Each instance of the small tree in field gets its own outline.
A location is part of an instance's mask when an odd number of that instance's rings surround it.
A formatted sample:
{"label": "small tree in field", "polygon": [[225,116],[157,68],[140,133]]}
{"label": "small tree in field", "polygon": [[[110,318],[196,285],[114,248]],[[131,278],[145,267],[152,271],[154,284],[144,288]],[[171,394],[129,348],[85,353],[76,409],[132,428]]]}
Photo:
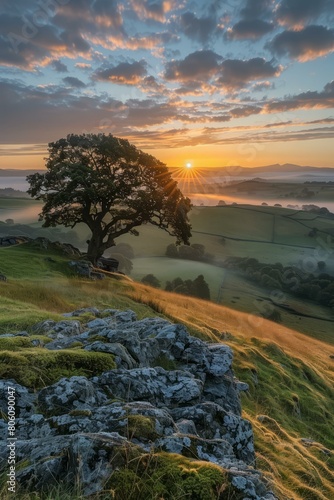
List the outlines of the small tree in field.
{"label": "small tree in field", "polygon": [[157,277],[152,274],[147,274],[149,275],[144,276],[141,280],[142,283],[156,288],[160,288],[161,287],[161,283]]}
{"label": "small tree in field", "polygon": [[113,136],[100,134],[72,135],[49,144],[49,156],[46,163],[47,170],[44,174],[38,173],[26,177],[30,185],[28,193],[36,199],[45,202],[39,219],[44,221],[43,227],[62,225],[73,228],[77,223],[85,223],[92,233],[88,244],[87,257],[94,265],[107,249],[115,245],[115,239],[126,233],[138,235],[136,228],[143,224],[149,223],[163,229],[176,238],[177,243],[188,243],[191,235],[188,214],[191,207],[190,199],[184,197],[165,165],[154,157],[141,151],[127,141]]}

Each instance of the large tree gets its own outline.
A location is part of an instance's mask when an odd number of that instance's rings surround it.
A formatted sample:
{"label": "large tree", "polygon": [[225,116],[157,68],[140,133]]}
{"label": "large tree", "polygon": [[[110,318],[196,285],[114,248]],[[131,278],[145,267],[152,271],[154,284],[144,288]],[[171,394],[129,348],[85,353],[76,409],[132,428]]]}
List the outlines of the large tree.
{"label": "large tree", "polygon": [[126,140],[109,135],[98,134],[78,135],[73,134],[49,144],[49,156],[46,163],[46,173],[36,173],[27,177],[30,187],[27,192],[33,197],[44,202],[40,218],[44,222],[43,227],[62,225],[73,228],[77,223],[85,223],[92,233],[88,243],[87,258],[94,263],[102,256],[105,250],[113,246],[116,238],[126,233],[138,234],[136,227],[148,223],[158,226],[176,238],[177,243],[188,243],[191,235],[188,214],[191,207],[190,199],[184,197],[165,165],[154,157],[138,149]]}

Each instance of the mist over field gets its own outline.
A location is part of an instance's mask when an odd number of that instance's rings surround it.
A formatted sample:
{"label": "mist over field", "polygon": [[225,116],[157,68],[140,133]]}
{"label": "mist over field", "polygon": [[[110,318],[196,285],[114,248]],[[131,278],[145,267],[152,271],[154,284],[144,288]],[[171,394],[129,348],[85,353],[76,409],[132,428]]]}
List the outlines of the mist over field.
{"label": "mist over field", "polygon": [[[242,193],[234,192],[230,194],[225,188],[230,185],[254,179],[273,184],[287,183],[292,185],[291,189],[295,189],[293,184],[302,186],[306,183],[323,183],[334,182],[334,169],[327,168],[303,167],[292,165],[274,165],[266,167],[244,168],[240,166],[219,168],[193,168],[190,173],[180,169],[170,169],[180,188],[185,195],[189,197],[194,205],[215,206],[222,200],[227,204],[233,203],[258,205],[264,203],[271,205],[280,204],[285,207],[300,209],[304,204],[316,204],[334,212],[334,194],[329,196],[325,199],[317,196],[311,199],[299,200],[292,196],[281,195],[273,196],[271,192],[269,196],[265,190],[260,194],[252,189]],[[6,176],[7,171],[2,171],[0,177],[0,189],[9,188],[26,191],[29,186],[25,176]],[[34,206],[26,210],[13,212],[0,210],[0,220],[6,218],[15,218],[25,222],[37,220],[40,206]]]}

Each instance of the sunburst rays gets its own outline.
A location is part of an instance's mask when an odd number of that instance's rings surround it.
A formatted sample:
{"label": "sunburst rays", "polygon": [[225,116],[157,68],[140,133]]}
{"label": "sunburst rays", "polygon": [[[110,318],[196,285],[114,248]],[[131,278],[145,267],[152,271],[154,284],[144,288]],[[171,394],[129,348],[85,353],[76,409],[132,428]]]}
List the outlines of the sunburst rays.
{"label": "sunburst rays", "polygon": [[187,162],[184,167],[177,168],[175,169],[171,169],[172,178],[176,180],[183,194],[190,197],[194,193],[201,192],[206,182],[205,177],[201,173],[201,169],[194,167],[191,162]]}

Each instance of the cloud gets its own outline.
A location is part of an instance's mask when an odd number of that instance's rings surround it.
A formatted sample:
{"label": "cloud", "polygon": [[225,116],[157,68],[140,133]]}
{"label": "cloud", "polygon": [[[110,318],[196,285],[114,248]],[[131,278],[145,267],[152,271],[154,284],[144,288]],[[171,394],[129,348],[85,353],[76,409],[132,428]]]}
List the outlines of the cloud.
{"label": "cloud", "polygon": [[247,86],[250,82],[279,76],[283,68],[262,58],[253,58],[248,60],[232,59],[223,60],[221,56],[210,50],[204,50],[191,53],[182,60],[172,61],[166,64],[164,76],[166,80],[172,80],[180,82],[184,85],[175,91],[180,94],[191,94],[195,95],[200,91],[208,93],[213,93],[221,90],[222,88],[230,92],[238,90]]}
{"label": "cloud", "polygon": [[334,30],[328,28],[320,25],[311,25],[298,31],[286,30],[276,36],[268,45],[273,54],[280,56],[284,56],[285,55],[300,61],[307,61],[327,54],[334,51]]}
{"label": "cloud", "polygon": [[269,62],[262,58],[257,57],[248,60],[230,59],[223,61],[220,66],[221,76],[218,78],[217,83],[227,90],[232,91],[240,89],[244,87],[249,83],[253,81],[279,76],[282,71],[282,66],[276,66],[271,62]]}
{"label": "cloud", "polygon": [[151,19],[161,23],[165,21],[165,15],[180,4],[177,0],[154,0],[156,1],[148,0],[131,0],[131,4],[135,12],[140,19]]}
{"label": "cloud", "polygon": [[217,28],[217,20],[215,16],[209,17],[203,17],[199,18],[191,12],[185,12],[180,19],[181,28],[186,36],[191,39],[202,43],[206,43],[214,33]]}
{"label": "cloud", "polygon": [[60,72],[68,72],[68,70],[67,66],[58,59],[59,60],[52,60],[50,63],[50,65],[55,71]]}
{"label": "cloud", "polygon": [[201,51],[197,51],[188,55],[182,60],[177,60],[169,62],[166,65],[164,77],[168,80],[175,80],[183,82],[194,79],[198,79],[209,80],[211,76],[217,72],[218,68],[218,62],[223,58],[211,50],[203,50]]}
{"label": "cloud", "polygon": [[[303,123],[292,123],[288,121],[265,124],[257,123],[249,125],[203,128],[203,123],[222,123],[260,113],[273,113],[285,110],[284,104],[289,102],[288,110],[300,107],[334,107],[334,81],[327,84],[322,92],[309,92],[285,98],[280,101],[269,101],[265,103],[243,104],[236,105],[236,100],[217,102],[186,102],[175,99],[162,101],[154,98],[141,100],[137,99],[129,99],[124,102],[111,98],[106,95],[79,95],[70,88],[53,85],[35,88],[14,80],[0,81],[0,94],[2,101],[2,108],[7,118],[0,122],[0,136],[3,143],[42,144],[55,140],[69,133],[109,132],[135,141],[138,147],[150,149],[170,147],[193,146],[197,144],[234,144],[252,142],[297,141],[315,138],[330,138],[334,136],[333,118],[325,118]],[[176,122],[192,124],[191,129],[183,126],[168,129],[167,124]],[[294,127],[300,126],[305,130],[288,130],[289,126]],[[328,125],[321,128],[308,128],[312,125]],[[274,127],[281,128],[283,132],[278,132]]]}
{"label": "cloud", "polygon": [[116,0],[73,0],[66,2],[55,1],[45,2],[23,2],[19,0],[12,2],[5,0],[0,17],[0,31],[3,35],[0,40],[0,63],[30,70],[48,63],[51,59],[58,60],[60,56],[73,58],[80,55],[89,59],[91,50],[91,38],[105,39],[111,30],[116,35],[125,37],[120,5]]}
{"label": "cloud", "polygon": [[264,112],[269,113],[280,112],[284,112],[299,109],[326,108],[330,108],[334,107],[334,80],[325,85],[324,89],[320,92],[316,91],[307,91],[294,96],[289,96],[279,100],[270,101],[264,105]]}
{"label": "cloud", "polygon": [[137,34],[134,36],[121,36],[116,33],[110,33],[102,38],[104,39],[94,38],[93,41],[110,50],[125,49],[133,51],[143,49],[152,51],[160,46],[165,46],[169,43],[178,41],[179,40],[177,35],[165,31],[160,33],[153,33],[141,35]]}
{"label": "cloud", "polygon": [[86,84],[79,79],[75,77],[65,77],[64,79],[63,77],[63,82],[67,85],[71,87],[79,89],[81,88],[85,88],[86,86]]}
{"label": "cloud", "polygon": [[274,29],[273,23],[266,22],[260,19],[246,19],[238,22],[231,28],[228,29],[227,34],[228,39],[240,39],[238,40],[247,39],[251,39],[256,40],[260,38],[270,32]]}
{"label": "cloud", "polygon": [[[10,40],[7,37],[0,35],[0,65],[5,66],[13,66],[17,67],[24,68],[29,65],[27,58],[28,54],[26,55],[15,50],[14,50]],[[1,27],[1,22],[0,25]]]}
{"label": "cloud", "polygon": [[319,17],[323,13],[332,9],[333,9],[333,4],[331,0],[282,0],[278,5],[276,12],[276,17],[280,23],[290,26],[302,26],[309,21],[313,21]]}
{"label": "cloud", "polygon": [[31,70],[36,65],[42,66],[49,63],[51,59],[58,60],[60,56],[65,56],[72,57],[80,55],[87,55],[90,51],[90,44],[79,34],[72,30],[60,30],[56,26],[49,24],[38,26],[31,21],[32,18],[28,16],[15,16],[5,13],[0,15],[0,30],[6,34],[0,37],[0,64],[11,66],[15,66],[24,69]]}
{"label": "cloud", "polygon": [[127,121],[133,127],[144,127],[166,123],[179,119],[179,113],[175,105],[168,103],[159,103],[152,99],[141,100],[131,99],[127,101],[128,108]]}
{"label": "cloud", "polygon": [[73,93],[70,87],[47,86],[35,88],[14,80],[0,80],[1,107],[6,120],[0,120],[0,135],[2,143],[20,143],[24,144],[35,143],[46,143],[61,137],[69,133],[83,133],[89,131],[97,131],[106,121],[110,124],[117,123],[121,134],[122,130],[121,125],[126,116],[126,111],[122,102],[106,96],[84,96]]}
{"label": "cloud", "polygon": [[252,115],[261,113],[261,107],[257,106],[245,106],[238,108],[234,108],[230,110],[230,113],[233,118],[238,118],[250,116]]}
{"label": "cloud", "polygon": [[154,76],[146,76],[138,85],[144,92],[148,92],[152,94],[160,94],[162,97],[166,91],[166,89],[164,85],[160,83],[159,82]]}
{"label": "cloud", "polygon": [[[120,3],[116,0],[67,0],[69,1],[55,2],[60,4],[56,10],[54,20],[56,24],[64,26],[66,25],[66,20],[76,26],[80,24],[85,31],[89,30],[93,32],[97,27],[102,28],[111,28],[115,29],[121,27],[123,23],[122,12],[121,14]],[[75,31],[79,32],[77,27]],[[95,29],[90,29],[94,27]]]}
{"label": "cloud", "polygon": [[94,77],[96,80],[109,81],[113,83],[127,85],[137,85],[147,74],[146,65],[145,61],[141,60],[130,63],[124,62],[112,67],[100,69],[95,72]]}
{"label": "cloud", "polygon": [[183,95],[202,96],[205,94],[211,95],[218,91],[216,86],[206,82],[192,81],[185,81],[182,86],[174,90],[175,95]]}
{"label": "cloud", "polygon": [[76,62],[75,67],[83,70],[88,70],[92,68],[91,64],[83,63],[77,63]]}
{"label": "cloud", "polygon": [[273,5],[273,0],[246,0],[244,8],[240,11],[241,16],[246,19],[259,19],[267,16],[272,13]]}
{"label": "cloud", "polygon": [[120,27],[123,23],[123,19],[121,14],[119,2],[116,0],[95,0],[92,6],[96,17],[96,21],[101,25],[111,28]]}
{"label": "cloud", "polygon": [[266,81],[262,81],[264,82],[259,82],[253,85],[252,90],[256,92],[264,91],[267,90],[275,88],[275,86],[272,82]]}

